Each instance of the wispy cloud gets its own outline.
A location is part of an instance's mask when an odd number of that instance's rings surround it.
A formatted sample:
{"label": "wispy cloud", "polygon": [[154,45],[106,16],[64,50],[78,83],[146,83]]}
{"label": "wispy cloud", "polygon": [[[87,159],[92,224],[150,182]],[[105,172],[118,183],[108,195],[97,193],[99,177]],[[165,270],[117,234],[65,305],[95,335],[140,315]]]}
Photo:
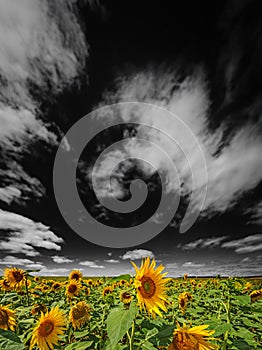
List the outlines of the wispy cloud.
{"label": "wispy cloud", "polygon": [[198,248],[214,248],[220,246],[221,242],[225,240],[228,237],[226,236],[221,236],[219,237],[203,238],[184,244],[180,244],[179,243],[178,248],[181,248],[183,250],[192,250]]}
{"label": "wispy cloud", "polygon": [[[62,133],[56,125],[56,133],[50,130],[51,122],[43,121],[38,100],[35,96],[39,93],[43,101],[51,99],[65,88],[76,82],[85,67],[88,48],[83,31],[78,20],[73,3],[69,0],[53,2],[46,0],[33,0],[25,1],[13,0],[9,2],[0,1],[0,126],[0,145],[3,150],[3,161],[6,169],[0,171],[0,179],[2,183],[0,200],[10,205],[12,201],[22,204],[32,197],[41,198],[45,193],[45,189],[42,183],[37,178],[30,175],[23,167],[22,161],[23,155],[31,144],[37,140],[43,141],[50,147],[57,146]],[[44,157],[44,152],[40,155]]]}
{"label": "wispy cloud", "polygon": [[[157,70],[151,67],[141,73],[137,73],[129,77],[121,77],[116,84],[116,91],[105,93],[105,103],[129,101],[139,101],[153,104],[163,107],[177,115],[191,130],[199,142],[207,164],[208,186],[207,195],[202,213],[202,218],[209,218],[218,212],[224,212],[233,207],[243,194],[257,186],[262,179],[262,157],[261,152],[262,142],[255,124],[247,123],[236,131],[227,144],[223,144],[223,135],[226,127],[223,121],[216,131],[211,131],[207,128],[209,117],[211,100],[207,86],[208,82],[202,69],[197,68],[195,73],[181,81],[175,68],[172,72],[164,66],[160,66]],[[187,162],[189,162],[193,171],[196,197],[191,210],[196,211],[201,205],[199,193],[205,186],[201,159],[186,128],[181,128],[176,118],[170,116],[163,119],[161,112],[152,110],[152,114],[147,107],[134,105],[133,109],[128,105],[123,104],[112,108],[111,118],[116,118],[120,116],[123,122],[145,123],[151,125],[152,130],[141,125],[137,127],[137,136],[158,145],[173,159],[181,178],[181,185],[177,181],[169,162],[149,143],[146,148],[139,140],[133,139],[120,151],[125,153],[125,158],[138,157],[150,162],[159,171],[164,172],[167,179],[164,190],[169,193],[175,193],[179,190],[183,197],[190,194],[192,190],[191,170]],[[118,162],[120,156],[116,150],[107,153],[107,157],[102,160],[97,173],[97,179],[103,178],[104,164],[108,169]],[[120,185],[125,167],[114,174],[116,182],[113,188],[119,197],[124,194],[124,187]],[[184,152],[168,137],[157,129],[162,130],[178,142]],[[143,172],[152,172],[152,169],[141,165]],[[105,187],[104,196],[111,195],[109,188]],[[105,117],[102,112],[97,114],[98,121]],[[106,119],[111,114],[107,110]]]}
{"label": "wispy cloud", "polygon": [[251,253],[255,252],[262,251],[262,234],[253,234],[255,235],[250,235],[243,238],[230,241],[226,242],[221,245],[222,248],[230,248],[234,250],[235,252],[240,254]]}
{"label": "wispy cloud", "polygon": [[134,249],[136,250],[128,251],[121,256],[119,257],[122,258],[124,260],[137,260],[148,257],[152,258],[154,257],[154,253],[151,251],[143,249]]}
{"label": "wispy cloud", "polygon": [[69,263],[75,261],[73,260],[63,256],[52,256],[53,261],[58,264]]}
{"label": "wispy cloud", "polygon": [[101,269],[106,268],[102,265],[95,264],[97,263],[94,261],[81,261],[80,260],[79,265],[85,266],[91,268],[96,268]]}
{"label": "wispy cloud", "polygon": [[61,250],[61,244],[63,243],[63,239],[51,231],[50,231],[48,227],[43,224],[39,222],[35,222],[32,220],[23,216],[10,212],[0,210],[0,229],[6,231],[6,236],[1,240],[0,245],[0,250],[12,253],[21,253],[32,257],[40,255],[36,248],[42,248],[50,250],[54,250],[58,251]]}
{"label": "wispy cloud", "polygon": [[120,261],[115,259],[110,259],[106,260],[103,260],[106,262],[112,264],[116,264],[120,263]]}

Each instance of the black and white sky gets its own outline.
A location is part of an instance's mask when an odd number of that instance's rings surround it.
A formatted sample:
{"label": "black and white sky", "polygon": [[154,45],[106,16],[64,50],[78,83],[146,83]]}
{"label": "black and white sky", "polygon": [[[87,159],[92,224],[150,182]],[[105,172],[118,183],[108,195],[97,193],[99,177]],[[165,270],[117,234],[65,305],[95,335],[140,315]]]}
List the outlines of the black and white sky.
{"label": "black and white sky", "polygon": [[[0,0],[0,270],[6,266],[15,266],[27,269],[39,269],[39,275],[67,275],[72,268],[79,268],[87,275],[113,275],[132,272],[130,259],[138,260],[149,254],[165,266],[170,276],[195,275],[261,275],[262,251],[262,66],[262,12],[259,0],[180,1],[62,0]],[[143,102],[162,107],[179,116],[196,136],[206,160],[208,178],[206,199],[197,222],[185,234],[178,231],[192,192],[189,173],[182,155],[168,143],[165,137],[157,135],[163,148],[168,148],[183,180],[179,187],[174,183],[172,170],[154,150],[137,143],[120,151],[110,151],[97,168],[95,176],[100,186],[100,196],[107,198],[113,195],[123,201],[130,199],[129,185],[134,178],[140,178],[147,182],[150,194],[149,203],[128,216],[110,212],[99,203],[91,184],[92,165],[99,154],[111,144],[123,138],[133,140],[142,123],[146,122],[156,128],[160,126],[174,138],[180,135],[185,141],[186,152],[196,167],[197,191],[204,187],[198,155],[183,129],[179,128],[174,120],[166,123],[157,114],[149,115],[138,109],[134,115],[121,108],[120,118],[126,125],[105,130],[87,145],[79,161],[77,175],[78,191],[85,206],[94,218],[108,225],[123,227],[135,225],[153,214],[161,195],[158,171],[166,177],[166,191],[171,197],[179,192],[181,199],[179,207],[169,225],[156,237],[141,245],[123,248],[109,248],[96,245],[80,237],[64,220],[56,203],[53,186],[53,168],[56,152],[64,135],[79,119],[98,108],[113,103],[134,101]],[[120,157],[119,152],[125,153],[128,159],[116,169],[111,187],[104,181],[107,170]],[[157,169],[155,173],[133,159],[137,157],[153,162]],[[144,138],[153,143],[157,136],[152,130],[142,129]],[[103,123],[103,119],[115,116],[103,115],[93,123]],[[65,141],[62,146],[69,152],[72,146]],[[196,200],[194,204],[196,210],[200,203]],[[155,225],[162,218],[155,218]]]}

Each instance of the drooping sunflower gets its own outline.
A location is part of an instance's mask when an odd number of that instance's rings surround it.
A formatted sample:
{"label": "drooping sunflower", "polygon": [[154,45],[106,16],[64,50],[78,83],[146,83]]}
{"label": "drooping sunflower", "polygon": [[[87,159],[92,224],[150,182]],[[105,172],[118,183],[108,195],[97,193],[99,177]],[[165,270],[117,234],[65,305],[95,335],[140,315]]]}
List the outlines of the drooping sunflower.
{"label": "drooping sunflower", "polygon": [[55,344],[57,345],[60,337],[64,332],[66,328],[66,318],[62,310],[60,310],[57,305],[45,314],[41,313],[40,319],[36,327],[34,328],[30,345],[30,350],[36,345],[42,350],[46,350],[53,349]]}
{"label": "drooping sunflower", "polygon": [[58,282],[53,282],[52,287],[52,291],[56,292],[60,290],[62,287],[63,286],[62,283]]}
{"label": "drooping sunflower", "polygon": [[82,271],[76,270],[72,270],[69,275],[69,279],[72,280],[77,280],[77,281],[81,280],[83,276],[81,272]]}
{"label": "drooping sunflower", "polygon": [[254,290],[249,294],[251,298],[251,301],[252,303],[260,299],[262,299],[262,289],[258,290]]}
{"label": "drooping sunflower", "polygon": [[179,307],[183,314],[184,312],[185,314],[185,311],[189,301],[192,300],[192,295],[188,292],[184,292],[180,294],[178,298]]}
{"label": "drooping sunflower", "polygon": [[11,329],[9,330],[14,331],[15,329],[16,323],[15,316],[15,312],[9,309],[8,307],[4,306],[0,306],[0,328],[6,330]]}
{"label": "drooping sunflower", "polygon": [[46,313],[47,311],[47,307],[43,304],[36,304],[32,307],[31,312],[32,313],[30,314],[35,315],[42,312],[42,313]]}
{"label": "drooping sunflower", "polygon": [[195,326],[196,327],[188,328],[185,325],[181,328],[178,324],[178,328],[175,329],[173,335],[173,342],[169,345],[168,350],[208,350],[217,349],[217,346],[209,342],[212,338],[209,337],[214,334],[214,330],[207,330],[208,325]]}
{"label": "drooping sunflower", "polygon": [[113,292],[113,288],[110,286],[106,287],[104,287],[102,293],[103,297],[104,297],[109,294]]}
{"label": "drooping sunflower", "polygon": [[65,293],[68,298],[73,298],[73,297],[78,295],[81,289],[81,284],[76,280],[72,280],[67,284],[66,291]]}
{"label": "drooping sunflower", "polygon": [[122,301],[125,305],[129,305],[131,302],[133,298],[133,297],[129,292],[125,291],[120,293],[120,297],[121,303]]}
{"label": "drooping sunflower", "polygon": [[25,271],[21,269],[13,268],[5,268],[4,275],[5,279],[7,280],[11,287],[16,289],[17,288],[21,288],[25,281]]}
{"label": "drooping sunflower", "polygon": [[0,288],[4,291],[8,292],[12,290],[11,289],[9,282],[8,283],[7,279],[4,279],[0,280]]}
{"label": "drooping sunflower", "polygon": [[79,302],[74,306],[70,309],[69,316],[69,321],[71,322],[74,329],[77,329],[84,325],[86,323],[90,316],[89,312],[90,310],[89,306],[84,302],[82,301],[80,302]]}
{"label": "drooping sunflower", "polygon": [[145,307],[148,313],[155,317],[155,314],[162,316],[160,309],[166,312],[167,310],[165,305],[168,301],[165,293],[166,289],[166,283],[169,279],[163,277],[168,273],[162,273],[164,266],[161,265],[155,268],[156,264],[154,258],[150,264],[150,257],[147,257],[142,263],[139,269],[134,262],[131,262],[135,268],[136,274],[134,282],[134,285],[137,291],[137,295],[138,303],[141,309]]}

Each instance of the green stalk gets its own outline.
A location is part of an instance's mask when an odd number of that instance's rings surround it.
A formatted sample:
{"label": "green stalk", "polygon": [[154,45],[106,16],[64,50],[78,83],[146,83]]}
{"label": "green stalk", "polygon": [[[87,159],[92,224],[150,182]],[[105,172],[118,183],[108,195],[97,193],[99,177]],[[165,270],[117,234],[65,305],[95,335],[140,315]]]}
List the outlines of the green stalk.
{"label": "green stalk", "polygon": [[[230,316],[230,297],[228,297],[228,302],[227,304],[223,303],[222,303],[224,306],[226,310],[227,319],[227,323],[229,324],[231,323]],[[224,339],[223,344],[221,350],[226,350],[227,348],[227,343],[229,334],[229,330],[227,330],[224,335]]]}
{"label": "green stalk", "polygon": [[25,276],[25,284],[26,288],[27,302],[27,306],[31,305],[30,304],[29,295],[28,287],[28,285],[27,281],[28,283],[27,277],[27,273]]}
{"label": "green stalk", "polygon": [[133,350],[134,333],[135,331],[135,322],[133,322],[132,325],[131,332],[131,336],[127,330],[127,334],[129,341],[129,350]]}

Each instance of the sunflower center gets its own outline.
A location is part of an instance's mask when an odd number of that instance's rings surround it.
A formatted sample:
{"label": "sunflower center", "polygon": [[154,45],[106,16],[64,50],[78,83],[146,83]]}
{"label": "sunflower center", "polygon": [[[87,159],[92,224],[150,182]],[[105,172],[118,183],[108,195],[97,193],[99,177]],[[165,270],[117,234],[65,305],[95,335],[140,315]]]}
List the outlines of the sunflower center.
{"label": "sunflower center", "polygon": [[68,291],[71,293],[75,293],[77,289],[77,286],[72,284],[70,285],[69,286]]}
{"label": "sunflower center", "polygon": [[22,274],[18,271],[14,271],[13,274],[14,280],[15,278],[16,282],[20,282],[23,278],[23,274]]}
{"label": "sunflower center", "polygon": [[6,311],[4,310],[0,310],[0,325],[7,325],[8,321],[8,315]]}
{"label": "sunflower center", "polygon": [[46,320],[42,322],[39,327],[39,335],[43,337],[46,337],[51,334],[54,328],[54,325],[52,321],[50,320]]}
{"label": "sunflower center", "polygon": [[73,318],[76,320],[78,320],[86,316],[87,313],[85,308],[81,307],[83,308],[74,308],[72,314],[73,312]]}
{"label": "sunflower center", "polygon": [[144,298],[148,298],[152,297],[155,293],[156,289],[156,286],[154,282],[151,278],[147,276],[143,276],[141,280],[140,279],[141,284],[142,285],[138,288],[140,292]]}
{"label": "sunflower center", "polygon": [[78,280],[80,276],[77,274],[73,274],[72,277],[72,279]]}
{"label": "sunflower center", "polygon": [[185,301],[186,300],[182,299],[180,301],[180,306],[183,307],[185,306]]}

